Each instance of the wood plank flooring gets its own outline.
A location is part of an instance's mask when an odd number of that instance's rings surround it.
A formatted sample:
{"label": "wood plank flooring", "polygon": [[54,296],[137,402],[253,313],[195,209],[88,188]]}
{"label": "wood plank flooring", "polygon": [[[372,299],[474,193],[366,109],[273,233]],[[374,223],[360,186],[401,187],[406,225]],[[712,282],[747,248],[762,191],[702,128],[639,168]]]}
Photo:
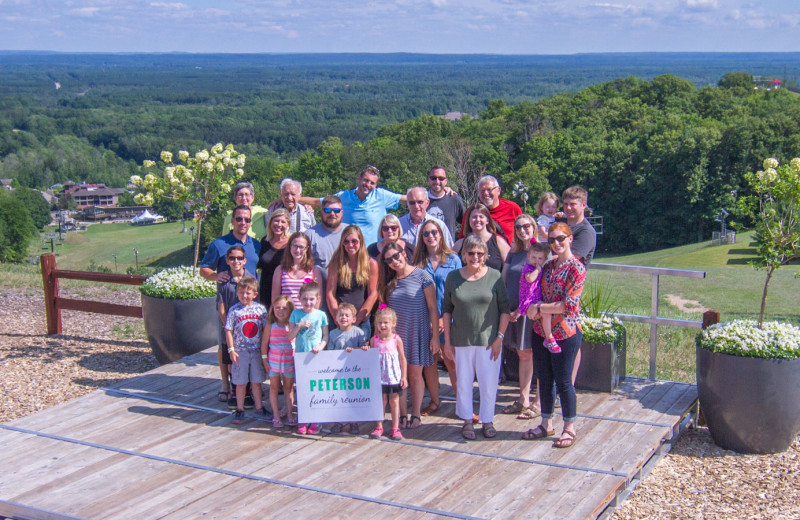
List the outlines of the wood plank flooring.
{"label": "wood plank flooring", "polygon": [[[497,438],[474,441],[462,440],[447,375],[441,374],[443,404],[435,416],[425,418],[422,428],[404,431],[405,441],[370,440],[367,435],[375,423],[361,424],[361,436],[337,435],[299,436],[290,428],[277,429],[251,416],[240,425],[232,425],[227,407],[216,399],[219,386],[215,352],[209,350],[24,418],[0,426],[0,515],[22,518],[155,519],[296,517],[303,514],[333,518],[533,518],[585,519],[597,517],[637,476],[639,471],[672,435],[697,398],[695,386],[628,378],[613,394],[578,392],[577,444],[566,451],[551,448],[552,440],[522,441],[519,434],[539,422],[518,420],[512,415],[496,415]],[[498,410],[517,396],[513,386],[500,386]],[[561,430],[560,416],[556,418],[556,432]]]}

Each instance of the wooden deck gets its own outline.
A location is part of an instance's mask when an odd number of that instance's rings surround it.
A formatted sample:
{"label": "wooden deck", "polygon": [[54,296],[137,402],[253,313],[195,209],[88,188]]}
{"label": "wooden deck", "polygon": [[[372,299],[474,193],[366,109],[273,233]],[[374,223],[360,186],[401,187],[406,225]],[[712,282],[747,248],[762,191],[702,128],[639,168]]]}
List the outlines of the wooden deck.
{"label": "wooden deck", "polygon": [[[418,430],[406,430],[404,442],[370,440],[366,435],[375,424],[362,425],[362,436],[336,435],[301,436],[252,418],[235,427],[224,404],[217,402],[218,376],[215,353],[205,351],[116,385],[0,426],[0,515],[34,519],[82,518],[159,519],[298,517],[333,518],[597,518],[636,483],[647,463],[675,438],[696,406],[696,388],[689,384],[629,379],[613,394],[579,393],[578,443],[565,451],[551,448],[552,440],[522,441],[519,432],[538,423],[498,414],[495,424],[500,434],[493,440],[463,441],[450,400]],[[501,387],[498,401],[507,405],[516,395],[513,387]],[[450,381],[443,375],[443,394],[448,395]]]}

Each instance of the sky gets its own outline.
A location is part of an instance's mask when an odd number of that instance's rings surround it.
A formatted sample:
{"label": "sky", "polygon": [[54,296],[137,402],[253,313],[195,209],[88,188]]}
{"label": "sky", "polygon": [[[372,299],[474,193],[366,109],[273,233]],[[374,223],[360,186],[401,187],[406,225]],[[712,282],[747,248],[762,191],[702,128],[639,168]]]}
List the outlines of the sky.
{"label": "sky", "polygon": [[215,53],[384,52],[523,54],[568,54],[594,52],[800,52],[800,0],[449,0],[226,0],[149,1],[145,0],[0,0],[0,50],[43,50],[67,52],[174,52]]}

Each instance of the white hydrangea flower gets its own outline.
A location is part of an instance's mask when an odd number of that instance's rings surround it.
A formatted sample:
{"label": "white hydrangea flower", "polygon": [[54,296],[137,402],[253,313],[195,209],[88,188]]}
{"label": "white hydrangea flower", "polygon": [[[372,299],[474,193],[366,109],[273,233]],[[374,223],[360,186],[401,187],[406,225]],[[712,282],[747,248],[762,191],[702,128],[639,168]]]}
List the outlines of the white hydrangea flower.
{"label": "white hydrangea flower", "polygon": [[160,155],[161,160],[166,163],[171,163],[172,161],[173,155],[171,152],[167,151],[162,151]]}
{"label": "white hydrangea flower", "polygon": [[201,151],[196,153],[195,156],[196,160],[200,162],[204,162],[208,160],[210,156],[208,151],[207,150],[203,150]]}
{"label": "white hydrangea flower", "polygon": [[132,175],[130,178],[130,183],[138,186],[142,184],[142,179],[140,176],[136,175]]}
{"label": "white hydrangea flower", "polygon": [[770,169],[774,169],[778,167],[779,163],[776,158],[768,158],[763,161],[762,165],[765,170]]}
{"label": "white hydrangea flower", "polygon": [[223,144],[221,143],[217,143],[212,147],[211,151],[212,153],[217,154],[221,153],[223,150]]}
{"label": "white hydrangea flower", "polygon": [[180,160],[184,162],[188,160],[190,154],[187,152],[189,151],[181,150],[178,152],[178,156]]}
{"label": "white hydrangea flower", "polygon": [[143,163],[143,167],[145,167],[146,168],[155,166],[155,162],[151,160],[144,160]]}

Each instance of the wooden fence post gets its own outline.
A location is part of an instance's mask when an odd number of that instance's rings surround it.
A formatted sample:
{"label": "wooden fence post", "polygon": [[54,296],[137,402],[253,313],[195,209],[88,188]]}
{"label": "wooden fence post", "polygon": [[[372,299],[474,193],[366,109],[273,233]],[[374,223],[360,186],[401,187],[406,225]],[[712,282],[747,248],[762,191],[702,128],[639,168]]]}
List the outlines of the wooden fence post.
{"label": "wooden fence post", "polygon": [[702,328],[705,329],[715,324],[720,323],[720,312],[715,310],[708,310],[703,313]]}
{"label": "wooden fence post", "polygon": [[61,312],[56,306],[56,299],[59,293],[59,284],[54,272],[56,269],[56,259],[54,253],[48,253],[40,255],[40,264],[43,283],[46,317],[47,335],[61,334],[62,330]]}

